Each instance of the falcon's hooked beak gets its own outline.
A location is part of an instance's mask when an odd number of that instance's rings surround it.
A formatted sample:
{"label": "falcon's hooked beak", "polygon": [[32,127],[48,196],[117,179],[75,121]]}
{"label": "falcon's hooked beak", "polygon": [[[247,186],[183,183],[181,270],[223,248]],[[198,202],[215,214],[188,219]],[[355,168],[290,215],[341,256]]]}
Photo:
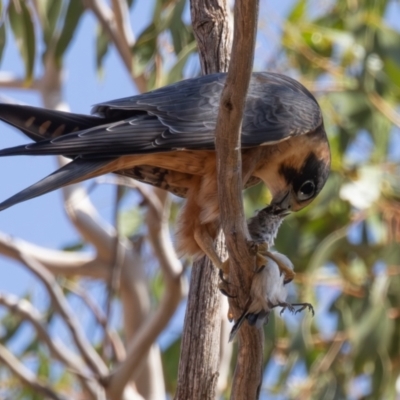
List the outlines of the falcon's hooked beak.
{"label": "falcon's hooked beak", "polygon": [[272,200],[271,205],[274,206],[274,213],[283,216],[289,215],[293,211],[293,203],[294,201],[292,192],[289,190],[290,191],[281,192],[276,195]]}

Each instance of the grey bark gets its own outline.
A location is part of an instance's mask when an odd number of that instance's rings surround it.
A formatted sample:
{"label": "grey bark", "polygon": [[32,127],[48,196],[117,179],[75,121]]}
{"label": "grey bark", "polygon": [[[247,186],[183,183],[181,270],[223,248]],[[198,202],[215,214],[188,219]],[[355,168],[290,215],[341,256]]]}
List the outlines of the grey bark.
{"label": "grey bark", "polygon": [[[220,351],[220,318],[221,296],[218,290],[218,272],[208,259],[202,258],[193,265],[182,340],[178,377],[178,384],[174,400],[215,400]],[[193,27],[197,41],[203,74],[219,72],[226,72],[229,64],[232,34],[230,29],[229,10],[226,0],[191,0],[190,4]],[[220,237],[218,246],[221,256],[224,248],[223,241]]]}

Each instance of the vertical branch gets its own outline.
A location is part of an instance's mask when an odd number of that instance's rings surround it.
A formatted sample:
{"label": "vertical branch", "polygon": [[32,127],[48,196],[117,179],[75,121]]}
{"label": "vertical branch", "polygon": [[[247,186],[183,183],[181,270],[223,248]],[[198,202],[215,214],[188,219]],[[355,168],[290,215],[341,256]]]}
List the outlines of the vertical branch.
{"label": "vertical branch", "polygon": [[[220,337],[220,319],[221,297],[218,289],[218,273],[209,260],[205,258],[193,264],[182,342],[178,376],[178,385],[175,396],[176,400],[197,399],[202,400],[215,399],[218,377]],[[190,0],[193,27],[198,44],[203,74],[219,72],[225,72],[229,62],[231,46],[231,36],[227,0]],[[223,241],[219,239],[218,250],[222,255]]]}
{"label": "vertical branch", "polygon": [[190,4],[191,12],[192,24],[197,43],[202,71],[204,75],[220,72],[225,72],[228,70],[232,41],[232,25],[226,0],[215,0],[211,1],[199,0],[191,0]]}
{"label": "vertical branch", "polygon": [[[249,237],[244,213],[242,196],[241,137],[241,126],[246,96],[251,76],[257,28],[258,8],[258,0],[236,0],[234,14],[234,35],[231,60],[225,86],[221,96],[219,112],[216,129],[216,142],[218,181],[218,194],[222,228],[226,237],[226,242],[230,258],[230,279],[233,285],[242,289],[235,301],[230,302],[232,306],[244,305],[248,299],[254,267],[254,256],[250,253],[247,242]],[[261,329],[250,328],[247,326],[239,332],[239,351],[231,395],[231,399],[258,399],[262,376],[263,337]],[[236,308],[236,316],[241,312]]]}

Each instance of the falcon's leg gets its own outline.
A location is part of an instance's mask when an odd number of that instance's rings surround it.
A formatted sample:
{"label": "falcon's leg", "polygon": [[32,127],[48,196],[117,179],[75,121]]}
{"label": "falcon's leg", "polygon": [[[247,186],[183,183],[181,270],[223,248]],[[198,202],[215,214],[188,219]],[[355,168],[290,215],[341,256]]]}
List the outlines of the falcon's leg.
{"label": "falcon's leg", "polygon": [[205,226],[196,226],[194,230],[194,237],[197,243],[200,248],[208,257],[217,268],[221,270],[225,267],[223,262],[222,262],[215,249],[214,243],[213,239],[208,232]]}

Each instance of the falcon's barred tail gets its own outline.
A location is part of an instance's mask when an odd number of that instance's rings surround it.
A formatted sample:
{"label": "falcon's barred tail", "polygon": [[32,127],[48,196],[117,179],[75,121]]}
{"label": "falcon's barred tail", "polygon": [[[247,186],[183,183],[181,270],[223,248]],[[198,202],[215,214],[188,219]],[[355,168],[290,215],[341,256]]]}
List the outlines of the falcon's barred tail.
{"label": "falcon's barred tail", "polygon": [[0,211],[19,203],[39,196],[72,183],[77,183],[98,175],[96,172],[100,170],[113,159],[91,160],[83,160],[78,158],[66,165],[40,181],[25,189],[1,203],[0,204]]}
{"label": "falcon's barred tail", "polygon": [[19,129],[29,137],[36,142],[46,139],[52,139],[65,134],[94,127],[111,121],[107,119],[91,116],[71,113],[67,112],[51,110],[35,107],[10,104],[0,104],[0,120],[1,120]]}

